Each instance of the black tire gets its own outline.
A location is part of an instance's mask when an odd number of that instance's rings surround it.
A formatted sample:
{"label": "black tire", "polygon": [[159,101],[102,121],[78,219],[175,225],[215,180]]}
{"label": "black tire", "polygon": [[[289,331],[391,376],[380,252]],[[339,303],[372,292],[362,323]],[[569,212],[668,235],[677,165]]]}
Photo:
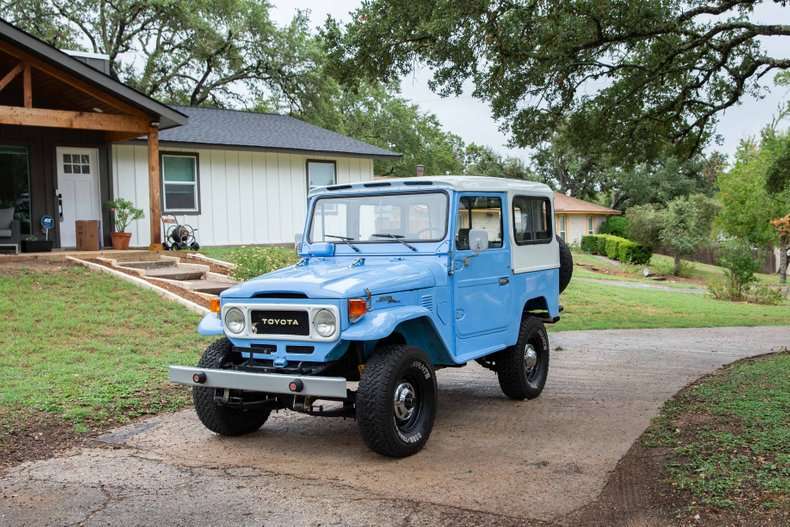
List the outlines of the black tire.
{"label": "black tire", "polygon": [[[192,394],[193,401],[196,412],[203,425],[211,431],[224,436],[238,436],[250,433],[259,429],[269,417],[270,409],[245,410],[224,406],[216,403],[214,399],[215,389],[209,388],[193,387]],[[232,349],[232,344],[224,337],[208,346],[199,362],[197,367],[220,369],[226,364],[226,358]]]}
{"label": "black tire", "polygon": [[[421,450],[431,434],[437,406],[437,389],[435,373],[425,353],[418,348],[402,345],[384,346],[374,354],[367,363],[361,377],[356,397],[356,417],[362,438],[370,449],[382,455],[398,458],[409,456]],[[401,404],[396,404],[396,398],[401,400]]]}
{"label": "black tire", "polygon": [[[548,373],[549,363],[549,341],[544,325],[539,319],[527,315],[522,320],[518,339],[516,345],[499,353],[495,359],[498,378],[501,389],[506,396],[514,400],[533,399],[540,395],[545,385]],[[534,351],[534,357],[530,350]]]}
{"label": "black tire", "polygon": [[560,268],[559,269],[559,292],[561,293],[566,289],[570,282],[573,274],[573,259],[572,254],[566,243],[558,235],[556,238],[559,245]]}

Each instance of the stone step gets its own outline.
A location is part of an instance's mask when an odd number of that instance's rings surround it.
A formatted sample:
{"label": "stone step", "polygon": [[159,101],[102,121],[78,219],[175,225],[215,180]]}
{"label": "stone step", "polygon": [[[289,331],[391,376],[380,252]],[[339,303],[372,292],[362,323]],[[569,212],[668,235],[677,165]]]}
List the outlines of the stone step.
{"label": "stone step", "polygon": [[201,270],[183,269],[179,266],[178,267],[155,269],[150,269],[146,271],[145,275],[151,277],[182,281],[191,281],[203,279],[205,272]]}
{"label": "stone step", "polygon": [[113,259],[119,262],[135,262],[156,261],[161,259],[160,254],[155,252],[143,251],[133,251],[129,252],[116,252],[106,255],[107,258]]}
{"label": "stone step", "polygon": [[159,269],[176,267],[178,262],[175,260],[163,260],[138,261],[129,261],[119,262],[122,266],[137,269]]}
{"label": "stone step", "polygon": [[235,285],[235,283],[223,281],[209,280],[194,280],[192,281],[184,281],[182,282],[187,288],[196,292],[217,295],[223,291]]}

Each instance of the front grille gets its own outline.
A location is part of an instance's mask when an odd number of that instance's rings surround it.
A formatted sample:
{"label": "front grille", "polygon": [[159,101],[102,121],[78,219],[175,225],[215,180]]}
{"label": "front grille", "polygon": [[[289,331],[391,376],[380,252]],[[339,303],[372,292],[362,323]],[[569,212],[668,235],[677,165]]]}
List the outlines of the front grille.
{"label": "front grille", "polygon": [[308,311],[279,310],[252,310],[250,313],[252,332],[256,334],[277,335],[286,335],[309,336],[310,332],[309,323]]}

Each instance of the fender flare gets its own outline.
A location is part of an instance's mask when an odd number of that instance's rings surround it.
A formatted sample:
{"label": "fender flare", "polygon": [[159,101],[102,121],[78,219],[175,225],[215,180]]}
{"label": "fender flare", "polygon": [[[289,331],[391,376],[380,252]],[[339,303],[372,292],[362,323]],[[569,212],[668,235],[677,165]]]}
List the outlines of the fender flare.
{"label": "fender flare", "polygon": [[353,341],[368,341],[379,340],[388,337],[395,330],[397,326],[404,322],[422,317],[431,318],[431,314],[426,308],[419,306],[403,306],[369,312],[359,321],[353,324],[341,333],[341,339]]}
{"label": "fender flare", "polygon": [[198,326],[198,333],[203,336],[224,336],[225,334],[223,325],[217,313],[209,312],[201,320]]}

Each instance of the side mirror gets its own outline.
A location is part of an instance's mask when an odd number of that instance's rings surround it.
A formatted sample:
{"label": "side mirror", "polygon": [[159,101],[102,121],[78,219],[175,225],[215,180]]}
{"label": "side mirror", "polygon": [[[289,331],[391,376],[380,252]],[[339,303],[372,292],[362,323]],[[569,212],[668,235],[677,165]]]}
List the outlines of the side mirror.
{"label": "side mirror", "polygon": [[294,247],[297,254],[298,255],[302,254],[301,253],[301,249],[303,236],[302,233],[295,233],[294,238]]}
{"label": "side mirror", "polygon": [[468,234],[469,240],[469,247],[474,253],[479,253],[484,250],[488,249],[489,245],[488,231],[481,229],[471,229]]}

